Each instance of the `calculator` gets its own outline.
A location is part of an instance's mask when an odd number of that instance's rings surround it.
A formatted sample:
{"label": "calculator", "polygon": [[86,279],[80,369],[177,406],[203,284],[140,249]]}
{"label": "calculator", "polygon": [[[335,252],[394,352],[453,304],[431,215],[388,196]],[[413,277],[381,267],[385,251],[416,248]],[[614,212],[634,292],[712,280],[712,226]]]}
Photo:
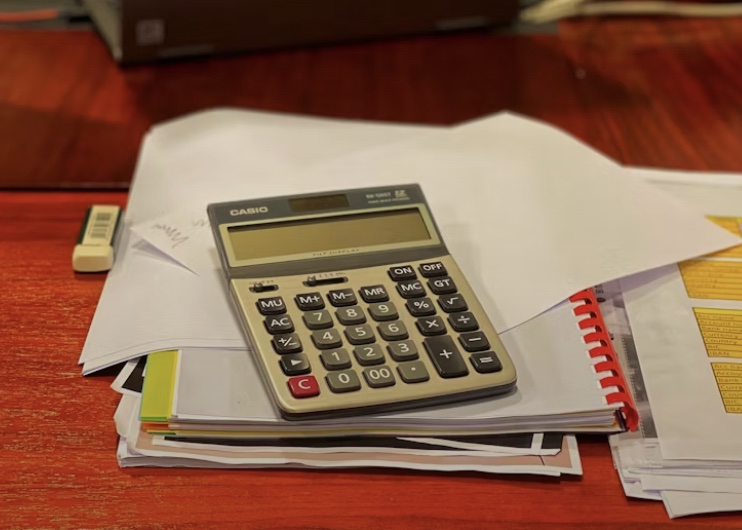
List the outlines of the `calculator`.
{"label": "calculator", "polygon": [[267,386],[284,419],[305,419],[390,411],[454,402],[508,392],[516,383],[516,368],[463,274],[448,252],[419,184],[361,189],[210,204],[208,214],[233,304]]}

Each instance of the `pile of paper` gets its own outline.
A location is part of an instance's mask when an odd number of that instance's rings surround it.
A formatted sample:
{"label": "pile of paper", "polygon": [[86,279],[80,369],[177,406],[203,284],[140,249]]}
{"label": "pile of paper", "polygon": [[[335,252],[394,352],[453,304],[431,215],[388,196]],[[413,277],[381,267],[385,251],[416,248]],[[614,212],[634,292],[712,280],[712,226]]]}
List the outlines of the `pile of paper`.
{"label": "pile of paper", "polygon": [[522,434],[445,437],[348,436],[331,438],[319,437],[284,438],[268,435],[244,438],[200,434],[183,437],[149,433],[143,428],[139,419],[144,381],[145,361],[129,361],[111,386],[122,395],[115,419],[120,439],[117,458],[123,467],[147,466],[176,467],[240,468],[285,466],[326,468],[339,467],[382,467],[445,471],[474,471],[494,473],[558,476],[562,474],[578,475],[582,472],[575,437],[558,434]]}
{"label": "pile of paper", "polygon": [[[145,384],[157,371],[148,364],[143,388],[127,390],[121,381],[143,377],[135,362],[128,363],[116,387],[123,395],[115,420],[121,439],[118,455],[122,465],[198,466],[294,466],[339,467],[374,465],[426,469],[555,474],[581,472],[574,438],[543,432],[618,432],[616,412],[623,404],[607,401],[596,370],[575,317],[571,295],[591,286],[733,246],[740,240],[702,215],[557,130],[517,116],[502,114],[448,129],[362,123],[221,110],[199,114],[156,127],[146,136],[131,192],[115,266],[109,274],[80,360],[85,374],[146,355],[165,366],[169,384]],[[230,307],[206,216],[206,205],[213,202],[411,182],[421,184],[449,250],[460,265],[506,345],[519,373],[518,390],[504,397],[448,407],[348,419],[341,423],[281,422],[257,376],[246,342]]]}
{"label": "pile of paper", "polygon": [[[742,509],[742,324],[742,245],[709,256],[635,275],[605,286],[603,313],[616,337],[615,346],[620,353],[641,417],[640,430],[611,436],[610,441],[615,464],[627,495],[640,498],[663,500],[670,517]],[[694,207],[734,233],[739,234],[742,228],[742,177],[734,175],[694,174],[635,170],[636,174]]]}

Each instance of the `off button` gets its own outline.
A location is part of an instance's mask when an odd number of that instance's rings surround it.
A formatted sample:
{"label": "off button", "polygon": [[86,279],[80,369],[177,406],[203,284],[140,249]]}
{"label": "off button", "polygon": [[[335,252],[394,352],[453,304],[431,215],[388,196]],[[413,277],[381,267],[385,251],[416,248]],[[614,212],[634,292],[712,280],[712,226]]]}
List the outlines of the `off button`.
{"label": "off button", "polygon": [[307,376],[295,377],[288,380],[288,385],[292,395],[297,399],[312,397],[319,395],[320,391],[318,383],[315,377],[308,374]]}
{"label": "off button", "polygon": [[439,276],[443,276],[447,275],[447,271],[445,267],[442,262],[433,262],[429,263],[423,263],[418,267],[423,277],[429,278]]}

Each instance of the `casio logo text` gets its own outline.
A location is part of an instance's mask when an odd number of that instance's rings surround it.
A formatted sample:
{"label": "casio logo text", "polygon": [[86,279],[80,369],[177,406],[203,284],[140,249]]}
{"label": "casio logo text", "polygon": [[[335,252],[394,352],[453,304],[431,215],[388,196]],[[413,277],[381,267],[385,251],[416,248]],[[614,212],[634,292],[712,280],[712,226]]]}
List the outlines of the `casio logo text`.
{"label": "casio logo text", "polygon": [[260,206],[258,207],[245,208],[237,209],[233,209],[229,212],[231,216],[252,215],[266,213],[270,210],[267,206]]}

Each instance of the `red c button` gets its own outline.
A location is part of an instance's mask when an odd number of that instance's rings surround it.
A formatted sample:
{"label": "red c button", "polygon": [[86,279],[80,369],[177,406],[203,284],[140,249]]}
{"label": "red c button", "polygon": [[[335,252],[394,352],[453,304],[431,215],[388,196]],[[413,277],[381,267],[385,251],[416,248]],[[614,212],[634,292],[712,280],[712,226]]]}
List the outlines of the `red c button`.
{"label": "red c button", "polygon": [[295,377],[288,380],[288,384],[292,395],[296,398],[305,398],[319,395],[320,391],[318,383],[314,376],[309,375],[307,376]]}

